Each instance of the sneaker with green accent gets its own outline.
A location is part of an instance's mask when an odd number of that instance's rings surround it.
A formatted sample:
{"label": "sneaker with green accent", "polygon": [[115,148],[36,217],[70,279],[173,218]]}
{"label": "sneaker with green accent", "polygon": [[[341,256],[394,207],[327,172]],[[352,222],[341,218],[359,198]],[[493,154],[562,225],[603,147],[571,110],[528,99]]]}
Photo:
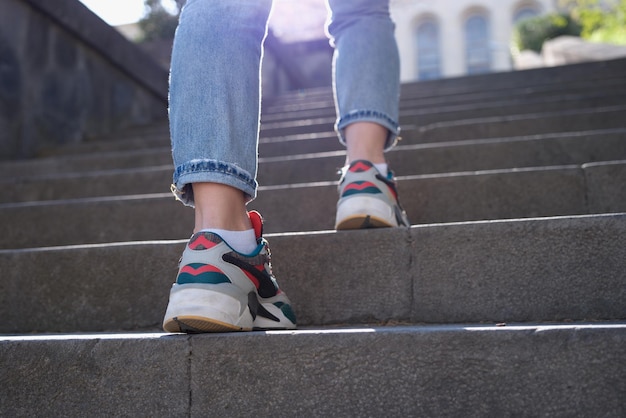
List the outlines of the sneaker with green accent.
{"label": "sneaker with green accent", "polygon": [[249,215],[257,237],[258,246],[254,252],[246,255],[236,252],[217,234],[210,232],[200,232],[193,235],[186,246],[180,262],[178,276],[170,291],[170,297],[163,323],[163,329],[168,332],[202,333],[209,332],[246,331],[254,329],[296,329],[296,318],[287,295],[280,289],[271,269],[271,257],[267,241],[262,236],[262,219],[259,213],[252,210]]}
{"label": "sneaker with green accent", "polygon": [[364,160],[358,160],[352,162],[343,174],[339,184],[339,200],[337,204],[337,208],[335,228],[341,230],[386,227],[411,226],[405,211],[400,207],[393,172],[389,169],[388,176],[383,176],[371,162]]}

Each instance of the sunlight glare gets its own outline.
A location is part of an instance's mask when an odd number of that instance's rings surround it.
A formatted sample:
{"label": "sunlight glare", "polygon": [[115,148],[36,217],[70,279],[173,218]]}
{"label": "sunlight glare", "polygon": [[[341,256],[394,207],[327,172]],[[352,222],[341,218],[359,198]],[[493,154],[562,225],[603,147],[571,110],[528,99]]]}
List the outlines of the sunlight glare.
{"label": "sunlight glare", "polygon": [[[145,14],[144,0],[80,0],[82,3],[110,25],[114,26],[138,22]],[[161,3],[169,13],[176,14],[177,8],[175,0],[162,0]]]}

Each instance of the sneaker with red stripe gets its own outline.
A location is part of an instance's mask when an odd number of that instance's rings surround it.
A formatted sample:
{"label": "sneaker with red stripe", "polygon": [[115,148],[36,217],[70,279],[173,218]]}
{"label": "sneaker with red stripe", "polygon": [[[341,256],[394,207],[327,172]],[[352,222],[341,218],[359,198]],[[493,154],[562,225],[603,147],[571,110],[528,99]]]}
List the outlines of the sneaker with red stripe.
{"label": "sneaker with red stripe", "polygon": [[410,226],[406,213],[399,204],[395,181],[393,179],[393,172],[389,171],[386,177],[381,174],[371,162],[364,160],[358,160],[351,163],[341,178],[339,185],[339,200],[337,204],[337,210],[335,228],[339,230],[384,227]]}
{"label": "sneaker with red stripe", "polygon": [[257,237],[258,246],[252,254],[242,254],[235,251],[217,234],[210,232],[200,232],[193,235],[186,246],[181,259],[177,278],[171,289],[169,302],[163,323],[164,331],[171,332],[201,333],[206,332],[247,331],[254,329],[296,329],[296,319],[289,300],[285,293],[281,291],[271,269],[271,257],[267,241],[262,236],[262,219],[258,212],[252,211],[249,215]]}

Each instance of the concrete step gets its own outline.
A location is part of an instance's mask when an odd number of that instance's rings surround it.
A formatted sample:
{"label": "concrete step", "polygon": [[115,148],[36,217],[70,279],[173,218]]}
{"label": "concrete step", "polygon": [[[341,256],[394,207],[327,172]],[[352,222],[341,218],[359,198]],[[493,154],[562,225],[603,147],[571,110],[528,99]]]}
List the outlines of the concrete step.
{"label": "concrete step", "polygon": [[104,153],[114,151],[125,151],[148,150],[156,148],[164,148],[170,146],[170,138],[169,129],[166,123],[158,122],[153,125],[140,129],[131,129],[119,132],[114,136],[92,138],[79,143],[68,144],[49,151],[46,157],[57,156],[82,155],[97,153]]}
{"label": "concrete step", "polygon": [[[546,91],[550,92],[562,89],[570,90],[575,89],[579,86],[593,86],[594,84],[613,83],[623,86],[624,74],[626,74],[626,59],[597,62],[521,71],[486,74],[417,82],[402,84],[401,89],[401,100],[428,100],[434,98],[440,98],[447,102],[463,96],[495,93],[501,95],[508,91],[514,95],[519,93],[520,88],[529,93]],[[301,92],[289,93],[267,100],[263,104],[267,114],[279,113],[301,109],[332,106],[332,93],[330,89],[324,88]]]}
{"label": "concrete step", "polygon": [[[192,228],[193,210],[183,208],[167,193],[132,195],[170,184],[171,160],[165,123],[61,151],[63,156],[0,166],[14,200],[61,199],[65,200],[0,204],[3,227],[0,249],[0,332],[22,336],[0,336],[0,416],[244,416],[252,410],[261,415],[534,416],[622,416],[626,413],[624,359],[626,332],[624,273],[626,266],[626,187],[624,79],[626,60],[512,74],[495,74],[403,86],[402,117],[404,142],[388,157],[398,173],[401,200],[416,226],[410,228],[341,232],[331,231],[337,194],[335,178],[329,176],[343,162],[332,126],[334,119],[327,88],[277,99],[264,108],[261,147],[260,195],[251,207],[260,209],[267,219],[266,232],[295,231],[269,235],[274,272],[293,303],[303,331],[191,336],[158,333],[178,260]],[[67,200],[87,182],[93,198]],[[55,333],[154,332],[154,334],[48,335]]]}
{"label": "concrete step", "polygon": [[151,167],[172,164],[171,147],[163,147],[147,149],[143,147],[132,150],[109,151],[70,155],[53,156],[45,158],[23,160],[7,161],[0,163],[0,174],[3,179],[22,177],[48,176],[58,174],[84,173],[91,171],[134,169],[140,167]]}
{"label": "concrete step", "polygon": [[[517,137],[418,144],[408,144],[403,140],[393,149],[386,154],[390,166],[397,175],[422,174],[438,174],[454,172],[578,164],[605,161],[626,158],[626,128],[592,131],[582,131],[562,134],[558,133]],[[259,181],[260,185],[275,185],[284,183],[287,178],[290,183],[337,180],[336,170],[345,164],[345,152],[341,150],[297,155],[270,157],[260,157]],[[295,149],[299,144],[288,143],[285,148]],[[315,139],[307,140],[313,143]]]}
{"label": "concrete step", "polygon": [[[140,140],[136,142],[137,146],[133,149],[124,149],[123,140],[119,146],[113,141],[107,144],[103,144],[101,148],[112,147],[104,151],[99,151],[91,153],[71,153],[67,155],[59,155],[42,158],[0,162],[0,176],[5,179],[20,177],[48,176],[56,174],[68,174],[82,172],[155,167],[172,164],[172,156],[168,138],[166,138],[148,146]],[[261,138],[259,147],[261,157],[270,157],[319,152],[346,150],[338,141],[334,131],[326,132],[270,138]]]}
{"label": "concrete step", "polygon": [[[439,90],[436,95],[418,98],[408,92],[415,90],[422,92],[427,91],[432,83],[423,83],[403,85],[403,93],[402,107],[410,111],[413,106],[423,108],[455,105],[457,99],[469,104],[482,105],[491,100],[502,101],[503,96],[510,100],[526,100],[530,97],[540,97],[547,94],[558,97],[562,96],[565,102],[571,97],[581,94],[611,95],[624,90],[623,78],[607,77],[604,73],[596,72],[584,78],[576,78],[555,83],[553,79],[547,84],[535,84],[526,78],[528,74],[524,73],[507,75],[515,77],[515,83],[506,83],[493,90],[483,88],[468,92],[454,88],[450,94],[442,94]],[[74,144],[64,147],[54,153],[83,153],[89,150],[94,151],[102,150],[102,145],[111,142],[116,142],[122,147],[130,145],[139,138],[146,142],[151,142],[157,137],[168,136],[167,120],[156,124],[131,128],[110,138],[98,138],[106,140],[93,142],[91,137],[86,143]],[[300,98],[300,102],[317,108],[326,116],[334,117],[334,105],[332,101],[332,93],[327,88],[300,92],[296,96]],[[275,102],[286,102],[285,106],[298,106],[290,95],[286,95],[284,101],[281,97],[269,100],[263,106],[264,119],[269,120],[298,118],[303,119],[310,118],[301,112],[289,112],[289,108],[279,107]],[[446,80],[446,84],[450,85],[455,80]],[[475,77],[471,77],[472,86],[475,82]],[[498,77],[505,75],[491,75]]]}
{"label": "concrete step", "polygon": [[[398,189],[402,204],[413,224],[585,214],[626,211],[626,193],[622,193],[626,181],[623,168],[626,161],[610,163],[611,171],[601,164],[582,167],[578,165],[424,175],[398,177]],[[17,248],[72,244],[161,239],[178,239],[187,237],[192,229],[192,211],[174,200],[170,192],[161,194],[74,199],[52,201],[0,204],[0,217],[7,223],[0,240],[0,248]],[[326,230],[334,228],[335,208],[338,196],[336,182],[309,183],[261,187],[257,198],[248,206],[265,214],[267,232],[285,232]],[[594,181],[586,183],[586,174],[594,172]]]}
{"label": "concrete step", "polygon": [[[121,151],[132,152],[138,150],[146,150],[157,148],[169,147],[170,139],[168,124],[167,120],[160,120],[147,125],[133,126],[127,127],[112,134],[100,136],[89,137],[83,137],[80,142],[69,141],[54,148],[43,149],[31,160],[44,160],[50,157],[60,157],[84,155],[96,153],[105,153],[113,151]],[[8,161],[0,161],[1,164],[14,161],[13,159]]]}
{"label": "concrete step", "polygon": [[[272,249],[272,267],[282,287],[290,297],[301,325],[364,324],[403,321],[411,323],[446,323],[556,321],[575,320],[625,320],[623,274],[626,267],[626,213],[601,215],[423,225],[405,229],[388,229],[267,235]],[[159,329],[167,302],[169,289],[176,276],[177,263],[187,240],[71,246],[0,251],[0,296],[0,333],[62,332],[88,332]]]}
{"label": "concrete step", "polygon": [[160,193],[168,189],[172,181],[173,166],[169,164],[163,166],[105,170],[97,170],[81,172],[13,178],[0,181],[0,202],[4,203],[15,202],[28,202],[91,197]]}
{"label": "concrete step", "polygon": [[416,125],[421,126],[429,124],[488,117],[523,115],[537,113],[551,112],[623,105],[626,101],[626,89],[618,94],[617,92],[580,95],[574,94],[560,94],[549,98],[533,99],[517,99],[513,100],[509,98],[484,102],[473,102],[454,105],[434,106],[423,105],[416,109],[404,108],[399,115],[402,126]]}
{"label": "concrete step", "polygon": [[[611,176],[601,165],[584,168],[575,165],[564,166],[424,175],[398,176],[398,187],[401,203],[413,224],[417,224],[543,216],[549,216],[600,213],[599,208],[604,208],[606,212],[620,212],[626,210],[626,179],[621,168],[626,162],[611,163]],[[337,195],[335,181],[296,185],[268,186],[262,188],[257,198],[250,206],[259,210],[268,217],[268,231],[277,232],[333,229]],[[585,182],[586,170],[596,170],[597,180],[588,184]],[[616,190],[622,190],[617,196],[612,193]],[[601,183],[609,183],[605,188]]]}
{"label": "concrete step", "polygon": [[[519,95],[513,99],[498,97],[498,100],[484,101],[484,99],[474,99],[467,103],[438,105],[419,104],[414,107],[404,106],[400,113],[400,125],[405,129],[426,128],[430,125],[486,118],[511,117],[523,117],[527,115],[540,115],[546,113],[560,113],[565,111],[588,110],[622,105],[626,100],[626,87],[621,92],[601,93],[582,95],[562,93],[549,98],[519,100]],[[265,137],[284,136],[284,129],[294,129],[296,134],[320,131],[331,131],[336,118],[333,108],[302,112],[293,112],[289,114],[282,113],[277,115],[281,119],[265,121],[262,125],[261,136]],[[313,126],[308,126],[302,121],[314,121]]]}
{"label": "concrete step", "polygon": [[601,162],[597,163],[589,163],[582,166],[586,173],[586,182],[588,186],[588,192],[587,199],[597,212],[611,212],[606,208],[617,208],[621,206],[625,208],[624,203],[624,198],[626,195],[626,164],[619,162]]}
{"label": "concrete step", "polygon": [[[424,115],[448,113],[466,108],[494,110],[532,103],[551,109],[555,101],[565,107],[575,107],[576,103],[589,105],[596,101],[607,100],[607,105],[619,100],[618,96],[624,94],[624,79],[602,78],[597,80],[591,79],[581,80],[568,84],[554,83],[538,87],[526,86],[519,83],[497,91],[483,90],[469,93],[457,92],[451,95],[440,95],[419,99],[408,97],[401,100],[402,118],[417,115],[422,119]],[[67,155],[106,151],[115,150],[134,150],[140,147],[154,148],[168,146],[169,140],[169,129],[166,120],[151,125],[134,127],[105,138],[89,138],[88,141],[77,144],[70,144],[52,152],[56,155]],[[333,119],[335,115],[334,105],[331,92],[327,92],[326,98],[323,102],[315,101],[315,91],[307,91],[299,94],[303,99],[302,104],[312,107],[312,111],[303,110],[290,111],[288,107],[278,107],[274,104],[266,103],[263,108],[263,122],[282,121],[294,119],[303,120],[322,117]],[[286,106],[299,108],[292,103]],[[425,88],[422,82],[418,88]],[[519,113],[513,110],[512,114]]]}
{"label": "concrete step", "polygon": [[[481,101],[463,105],[447,105],[443,108],[423,106],[415,110],[403,106],[402,119],[404,144],[411,144],[436,140],[440,141],[530,135],[547,132],[586,130],[593,128],[623,128],[623,94],[616,91],[611,95],[603,95],[596,92],[586,96],[570,95],[559,95],[546,102],[538,103],[534,101],[519,103],[519,95],[489,103]],[[3,177],[28,176],[63,172],[68,173],[87,169],[102,170],[171,164],[171,155],[167,124],[163,122],[149,127],[137,128],[121,134],[120,138],[96,141],[70,146],[58,151],[59,157],[23,161],[3,162],[0,166],[0,173]],[[333,129],[334,115],[315,119],[302,119],[263,124],[261,133],[260,150],[262,156],[272,157],[282,155],[342,150],[342,146],[338,142]],[[581,109],[577,108],[583,104],[588,107]],[[334,113],[332,107],[326,110]]]}
{"label": "concrete step", "polygon": [[478,325],[373,327],[221,335],[167,336],[160,334],[74,335],[0,337],[0,365],[4,374],[0,392],[3,416],[178,416],[201,417],[246,416],[252,411],[259,416],[593,416],[622,417],[626,409],[622,394],[626,391],[624,367],[615,367],[624,362],[625,324],[535,324],[498,327]]}
{"label": "concrete step", "polygon": [[[310,154],[322,152],[332,152],[346,150],[343,146],[338,143],[337,138],[334,132],[288,135],[271,138],[260,138],[260,157],[271,158],[302,154]],[[553,138],[567,136],[574,137],[607,133],[622,138],[626,131],[625,127],[611,128],[591,125],[582,130],[559,132],[541,133],[526,135],[515,133],[510,136],[472,139],[457,141],[454,137],[447,140],[430,141],[414,126],[404,126],[401,133],[402,139],[399,143],[403,146],[423,146],[428,148],[438,144],[444,145],[451,142],[472,141],[471,144],[486,140],[493,140],[512,141],[530,139]]]}
{"label": "concrete step", "polygon": [[[626,124],[624,117],[626,106],[622,105],[613,106],[593,107],[533,113],[482,117],[460,120],[438,122],[423,126],[419,126],[419,119],[405,121],[402,126],[408,129],[402,135],[405,141],[413,143],[470,139],[478,139],[560,132],[570,132],[593,129],[624,128]],[[276,122],[265,124],[261,131],[262,136],[279,137],[291,135],[326,132],[332,132],[335,121],[334,117]]]}
{"label": "concrete step", "polygon": [[[589,126],[576,121],[577,116],[553,114],[550,118],[554,121],[568,125],[560,127],[565,132],[535,133],[534,124],[546,122],[533,115],[518,116],[517,121],[507,118],[468,120],[424,126],[419,129],[414,126],[403,126],[401,145],[417,145],[421,143],[460,141],[469,135],[458,132],[465,126],[472,137],[483,135],[488,139],[523,140],[530,136],[540,140],[541,136],[549,139],[565,135],[574,137],[609,134],[615,138],[624,138],[625,127],[618,117],[609,122],[617,127],[611,128],[604,118],[614,118],[616,111],[601,112],[590,115],[578,116],[589,122]],[[47,158],[0,162],[0,174],[4,180],[19,177],[49,176],[54,174],[84,172],[93,170],[97,171],[162,166],[172,164],[169,140],[159,141],[160,147],[139,147],[133,150],[121,149],[74,155],[64,155]],[[345,148],[338,142],[336,134],[331,130],[326,132],[317,132],[305,134],[283,135],[260,139],[259,150],[261,157],[269,158],[312,153],[341,151]],[[481,127],[482,121],[503,126],[510,132],[511,136],[493,137],[493,133],[485,134],[485,128]],[[526,125],[525,131],[532,133],[526,135],[520,130],[506,128],[507,124]],[[577,131],[570,128],[571,124],[581,128]],[[451,133],[445,129],[453,129]]]}
{"label": "concrete step", "polygon": [[[626,92],[626,77],[622,79],[594,80],[579,81],[569,84],[556,84],[537,88],[518,84],[502,90],[482,90],[476,92],[418,98],[402,97],[400,102],[401,114],[401,119],[417,113],[431,111],[435,116],[439,113],[448,112],[457,108],[472,108],[478,110],[498,109],[502,106],[512,108],[510,114],[525,113],[515,110],[513,106],[518,106],[534,104],[534,111],[542,111],[544,107],[550,108],[554,102],[560,102],[569,108],[582,107],[589,107],[592,101],[600,103],[604,101],[610,101],[614,104],[619,104],[615,96],[623,96]],[[296,105],[292,104],[279,107],[263,107],[262,124],[287,121],[326,117],[335,117],[335,108],[331,96],[326,100],[322,101],[308,100]]]}
{"label": "concrete step", "polygon": [[402,89],[403,97],[428,97],[461,94],[493,90],[497,91],[517,86],[539,89],[551,88],[553,86],[583,83],[593,80],[602,81],[610,79],[623,80],[626,73],[626,59],[620,59],[585,63],[548,68],[544,68],[520,71],[492,73],[469,76],[465,76],[403,84]]}
{"label": "concrete step", "polygon": [[500,116],[435,123],[414,129],[410,125],[408,131],[403,136],[404,140],[410,143],[418,143],[444,141],[478,139],[558,133],[584,131],[592,128],[599,129],[626,128],[626,120],[624,116],[626,110],[626,106],[606,106],[608,107],[569,110],[508,116]]}
{"label": "concrete step", "polygon": [[569,97],[582,97],[596,94],[609,96],[624,93],[624,82],[626,78],[622,76],[621,78],[591,79],[537,86],[527,84],[521,81],[506,88],[498,89],[483,89],[476,91],[453,91],[446,94],[438,94],[427,96],[404,94],[401,98],[401,108],[409,109],[416,108],[433,108],[475,104],[479,106],[505,100],[514,103],[521,103],[533,100],[539,102],[548,102],[560,96]]}
{"label": "concrete step", "polygon": [[[574,164],[612,160],[618,158],[626,159],[626,129],[620,129],[514,138],[413,145],[399,145],[387,154],[388,162],[397,174],[426,174]],[[162,166],[90,171],[0,179],[0,203],[106,196],[157,193],[166,191],[172,179],[172,164]],[[259,162],[258,184],[269,186],[287,183],[299,183],[338,180],[337,170],[345,163],[345,151],[332,151],[323,153],[261,158]],[[104,153],[100,162],[101,166],[112,166],[119,160],[120,154]],[[148,151],[145,158],[134,152],[135,160],[166,160],[169,156],[169,148],[164,156],[155,157],[153,151]],[[122,157],[119,165],[126,166],[130,161]],[[33,162],[33,169],[38,166]]]}

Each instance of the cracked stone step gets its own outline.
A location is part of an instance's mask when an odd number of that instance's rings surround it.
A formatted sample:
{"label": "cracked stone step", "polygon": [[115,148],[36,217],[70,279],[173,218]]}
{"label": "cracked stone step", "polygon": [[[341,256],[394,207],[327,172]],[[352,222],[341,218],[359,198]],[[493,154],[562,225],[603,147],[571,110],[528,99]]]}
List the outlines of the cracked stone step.
{"label": "cracked stone step", "polygon": [[[364,230],[343,232],[323,231],[311,233],[269,234],[273,268],[281,286],[291,298],[300,325],[361,324],[403,321],[413,323],[448,323],[589,320],[624,320],[624,299],[623,272],[626,268],[626,213],[614,214],[424,225],[403,229]],[[69,246],[18,250],[0,250],[0,271],[4,272],[0,286],[0,333],[61,332],[94,332],[122,330],[156,330],[160,327],[172,283],[175,279],[178,261],[187,240]]]}
{"label": "cracked stone step", "polygon": [[3,370],[2,411],[8,416],[179,416],[202,417],[245,416],[252,411],[261,416],[460,416],[472,413],[483,416],[542,415],[575,416],[622,416],[624,411],[623,394],[626,390],[624,369],[616,366],[623,363],[626,328],[625,324],[600,324],[515,325],[502,327],[478,325],[380,327],[368,328],[187,336],[143,334],[0,337],[0,366]]}

